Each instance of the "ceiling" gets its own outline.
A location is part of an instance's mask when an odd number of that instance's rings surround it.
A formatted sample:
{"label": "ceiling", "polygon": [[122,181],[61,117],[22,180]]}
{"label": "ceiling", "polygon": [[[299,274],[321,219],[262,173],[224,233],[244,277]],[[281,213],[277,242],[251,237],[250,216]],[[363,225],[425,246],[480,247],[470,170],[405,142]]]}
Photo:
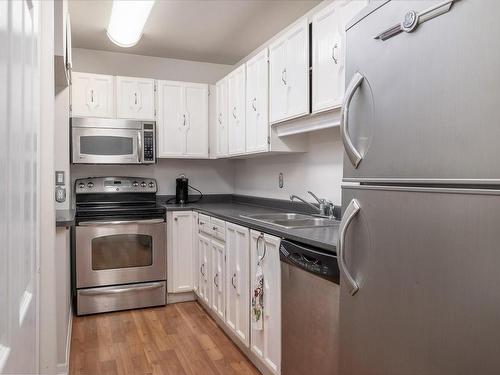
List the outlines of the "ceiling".
{"label": "ceiling", "polygon": [[129,48],[122,48],[115,45],[106,37],[106,30],[111,12],[112,0],[69,0],[69,8],[71,19],[73,47],[111,51],[233,65],[320,2],[320,0],[157,0],[144,29],[144,35],[136,46]]}

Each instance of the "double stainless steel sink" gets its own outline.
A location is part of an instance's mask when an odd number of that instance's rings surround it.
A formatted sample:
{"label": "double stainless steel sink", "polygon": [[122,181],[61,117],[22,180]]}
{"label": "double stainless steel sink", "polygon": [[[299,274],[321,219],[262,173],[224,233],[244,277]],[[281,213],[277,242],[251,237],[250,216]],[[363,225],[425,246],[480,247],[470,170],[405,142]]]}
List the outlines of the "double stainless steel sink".
{"label": "double stainless steel sink", "polygon": [[333,219],[297,213],[270,213],[268,214],[260,214],[240,215],[240,217],[273,225],[287,229],[307,228],[322,227],[331,227],[338,226],[339,222]]}

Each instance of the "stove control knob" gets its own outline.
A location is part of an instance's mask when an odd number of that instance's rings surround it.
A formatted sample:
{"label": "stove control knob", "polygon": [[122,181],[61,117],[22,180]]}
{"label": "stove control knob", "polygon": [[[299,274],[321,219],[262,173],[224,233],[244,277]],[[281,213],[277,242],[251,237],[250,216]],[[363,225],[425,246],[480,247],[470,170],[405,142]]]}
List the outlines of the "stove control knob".
{"label": "stove control knob", "polygon": [[89,187],[87,188],[93,188],[94,184],[93,182],[88,182],[87,186]]}
{"label": "stove control knob", "polygon": [[80,183],[79,186],[80,190],[81,189],[85,188],[85,184],[84,183]]}
{"label": "stove control knob", "polygon": [[153,182],[149,182],[149,184],[148,184],[150,188],[153,188],[154,187],[154,183]]}
{"label": "stove control knob", "polygon": [[139,186],[139,183],[136,181],[134,181],[132,185],[135,187]]}
{"label": "stove control knob", "polygon": [[142,182],[141,183],[141,187],[146,187],[146,183],[144,181]]}

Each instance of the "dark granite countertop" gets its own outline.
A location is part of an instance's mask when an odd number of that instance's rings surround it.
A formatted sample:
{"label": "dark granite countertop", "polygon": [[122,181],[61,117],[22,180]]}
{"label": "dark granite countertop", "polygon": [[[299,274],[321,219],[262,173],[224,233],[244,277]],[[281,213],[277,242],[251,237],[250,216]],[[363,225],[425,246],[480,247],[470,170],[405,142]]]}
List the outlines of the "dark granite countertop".
{"label": "dark granite countertop", "polygon": [[64,227],[73,226],[75,222],[75,210],[73,209],[66,209],[62,210],[56,210],[56,227]]}
{"label": "dark granite countertop", "polygon": [[269,224],[254,221],[250,219],[243,218],[239,215],[259,214],[260,213],[291,212],[295,210],[287,209],[278,209],[278,208],[247,204],[238,202],[228,202],[227,200],[222,202],[201,202],[184,205],[165,204],[167,211],[193,210],[227,221],[290,240],[317,247],[327,251],[336,252],[336,245],[338,238],[338,225],[334,227],[309,228],[289,229],[282,228]]}

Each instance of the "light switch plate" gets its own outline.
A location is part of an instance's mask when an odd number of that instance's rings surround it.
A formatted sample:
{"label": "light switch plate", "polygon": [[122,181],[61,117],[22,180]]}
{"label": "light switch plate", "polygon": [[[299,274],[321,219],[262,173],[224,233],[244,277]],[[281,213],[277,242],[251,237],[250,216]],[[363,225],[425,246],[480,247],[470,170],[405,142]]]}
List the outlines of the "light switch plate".
{"label": "light switch plate", "polygon": [[65,185],[65,172],[63,171],[55,171],[55,182],[56,186],[60,186]]}

